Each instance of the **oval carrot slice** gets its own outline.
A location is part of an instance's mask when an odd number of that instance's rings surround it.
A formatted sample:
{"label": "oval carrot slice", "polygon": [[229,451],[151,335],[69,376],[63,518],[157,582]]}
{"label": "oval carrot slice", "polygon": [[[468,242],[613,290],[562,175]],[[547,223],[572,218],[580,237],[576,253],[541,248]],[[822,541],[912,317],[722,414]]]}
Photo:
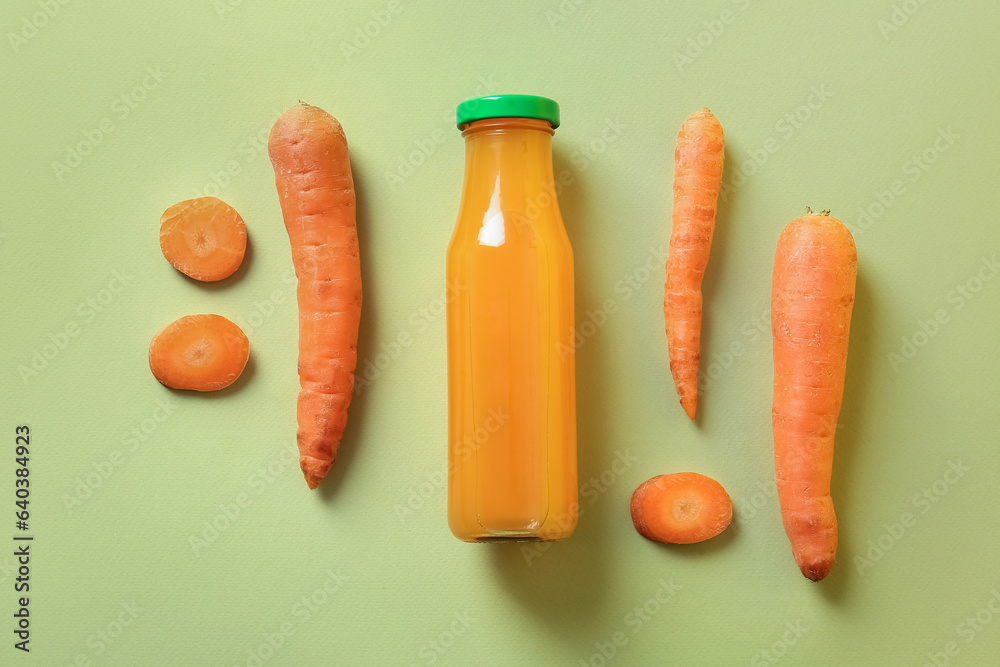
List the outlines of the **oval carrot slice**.
{"label": "oval carrot slice", "polygon": [[694,472],[684,472],[657,476],[641,484],[633,494],[630,507],[633,523],[639,533],[650,540],[677,544],[689,544],[706,540],[723,532],[732,520],[732,506],[730,498],[721,484],[709,477]]}
{"label": "oval carrot slice", "polygon": [[241,374],[248,360],[249,346],[247,337],[236,324],[224,317],[213,314],[199,314],[182,317],[161,330],[152,339],[149,349],[149,362],[152,373],[160,383],[170,388],[200,391],[214,391],[231,385]]}
{"label": "oval carrot slice", "polygon": [[245,253],[247,238],[245,224],[237,211],[218,198],[206,196],[180,202],[167,209],[161,217],[160,244],[164,257],[178,270],[194,279],[202,281],[218,281],[230,276],[239,268]]}

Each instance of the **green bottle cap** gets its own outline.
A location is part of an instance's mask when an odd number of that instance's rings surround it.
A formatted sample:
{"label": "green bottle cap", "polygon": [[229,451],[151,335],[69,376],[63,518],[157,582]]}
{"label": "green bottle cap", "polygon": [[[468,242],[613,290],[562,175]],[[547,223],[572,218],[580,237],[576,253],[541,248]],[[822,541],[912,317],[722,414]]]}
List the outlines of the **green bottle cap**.
{"label": "green bottle cap", "polygon": [[457,106],[457,124],[460,130],[466,124],[479,120],[491,118],[508,117],[533,118],[548,121],[555,129],[560,123],[558,103],[551,99],[539,96],[510,94],[511,95],[494,95],[468,99]]}

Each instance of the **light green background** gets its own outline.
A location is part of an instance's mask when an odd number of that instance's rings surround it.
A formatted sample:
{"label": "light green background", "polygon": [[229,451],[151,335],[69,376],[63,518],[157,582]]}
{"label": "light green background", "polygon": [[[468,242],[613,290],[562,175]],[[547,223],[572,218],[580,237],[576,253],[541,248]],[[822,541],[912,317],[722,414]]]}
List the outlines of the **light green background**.
{"label": "light green background", "polygon": [[[0,548],[0,664],[119,665],[601,664],[619,634],[611,664],[922,665],[931,658],[965,666],[988,664],[1000,655],[1000,618],[986,606],[999,587],[997,370],[1000,282],[990,264],[1000,249],[995,213],[1000,11],[991,3],[812,3],[715,0],[707,3],[437,2],[366,3],[244,0],[159,3],[15,0],[0,9],[3,171],[0,258],[3,280],[0,543],[14,534],[13,427],[31,425],[32,653],[13,650],[13,547]],[[578,323],[611,302],[616,311],[589,333],[578,353],[579,464],[583,513],[574,538],[537,553],[515,545],[468,545],[451,537],[445,520],[445,331],[441,313],[445,252],[460,194],[464,145],[451,120],[456,103],[479,92],[543,93],[560,101],[564,119],[554,141],[556,165],[575,176],[560,201],[575,252]],[[358,196],[365,297],[359,354],[381,370],[355,401],[339,459],[319,493],[310,493],[287,450],[294,440],[296,316],[288,274],[290,255],[263,143],[274,116],[301,98],[339,117],[349,137]],[[828,580],[812,585],[795,568],[773,498],[770,417],[771,352],[766,327],[773,253],[778,233],[807,206],[831,209],[855,230],[861,266],[833,485],[842,532],[838,563]],[[726,128],[728,185],[706,278],[703,370],[712,374],[693,425],[680,409],[669,377],[662,317],[662,253],[668,237],[674,136],[685,116],[708,105]],[[252,344],[252,365],[236,387],[212,396],[169,392],[150,377],[145,356],[151,334],[178,316],[217,312],[244,324]],[[183,278],[162,259],[157,243],[158,217],[168,205],[206,191],[213,179],[246,220],[252,250],[236,278],[208,287]],[[656,473],[696,470],[721,480],[738,506],[734,527],[712,542],[680,549],[649,543],[635,534],[626,509],[633,488]],[[103,123],[114,130],[66,173],[52,166]],[[36,353],[51,357],[36,375],[21,375]],[[401,159],[421,163],[396,180]],[[405,331],[413,342],[399,351],[391,345]],[[230,520],[225,508],[240,499],[245,506]]]}

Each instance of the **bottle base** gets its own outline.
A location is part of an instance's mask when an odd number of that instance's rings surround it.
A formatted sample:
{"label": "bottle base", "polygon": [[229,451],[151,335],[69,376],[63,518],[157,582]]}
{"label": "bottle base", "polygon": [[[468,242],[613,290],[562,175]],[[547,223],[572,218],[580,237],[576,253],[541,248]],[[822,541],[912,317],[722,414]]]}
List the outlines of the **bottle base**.
{"label": "bottle base", "polygon": [[490,533],[462,534],[453,533],[459,540],[470,543],[541,542],[555,542],[564,540],[571,536],[572,532],[541,535],[533,531],[499,531]]}
{"label": "bottle base", "polygon": [[544,538],[534,535],[491,535],[463,540],[475,543],[493,543],[516,542],[545,542],[558,541],[564,538],[549,539],[551,538]]}

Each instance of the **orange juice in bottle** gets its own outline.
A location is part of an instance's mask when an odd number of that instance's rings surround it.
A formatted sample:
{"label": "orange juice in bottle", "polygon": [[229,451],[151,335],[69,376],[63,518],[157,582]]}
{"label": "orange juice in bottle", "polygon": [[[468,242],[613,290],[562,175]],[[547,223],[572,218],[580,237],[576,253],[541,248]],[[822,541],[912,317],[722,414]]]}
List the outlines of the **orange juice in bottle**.
{"label": "orange juice in bottle", "polygon": [[578,517],[575,402],[573,257],[556,199],[550,143],[559,121],[559,106],[551,99],[525,95],[498,95],[467,100],[457,107],[457,120],[466,145],[464,184],[458,219],[448,248],[446,272],[450,297],[447,308],[449,428],[448,467],[448,519],[453,535],[464,541],[557,540],[571,536]]}

